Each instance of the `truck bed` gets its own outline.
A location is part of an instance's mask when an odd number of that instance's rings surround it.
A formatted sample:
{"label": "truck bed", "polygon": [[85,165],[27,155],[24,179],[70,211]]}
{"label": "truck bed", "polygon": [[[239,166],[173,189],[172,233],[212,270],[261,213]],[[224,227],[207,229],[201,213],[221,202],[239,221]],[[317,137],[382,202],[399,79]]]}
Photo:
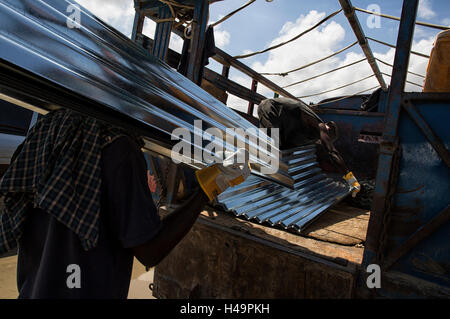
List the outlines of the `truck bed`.
{"label": "truck bed", "polygon": [[210,207],[203,211],[191,231],[173,251],[155,268],[154,288],[153,293],[156,298],[351,298],[354,294],[355,275],[362,261],[364,245],[370,211],[339,204],[329,210],[303,231],[301,235],[288,232],[284,230],[253,223]]}

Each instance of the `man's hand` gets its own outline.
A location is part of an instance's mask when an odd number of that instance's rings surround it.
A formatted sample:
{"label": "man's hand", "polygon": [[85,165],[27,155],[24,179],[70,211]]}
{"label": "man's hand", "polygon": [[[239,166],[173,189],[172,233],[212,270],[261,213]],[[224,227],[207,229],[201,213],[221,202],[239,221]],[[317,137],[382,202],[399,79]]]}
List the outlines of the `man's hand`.
{"label": "man's hand", "polygon": [[349,185],[352,189],[352,197],[354,198],[361,189],[361,187],[359,183],[355,177],[352,172],[348,172],[345,176],[343,176],[344,179]]}
{"label": "man's hand", "polygon": [[[196,177],[204,193],[208,196],[209,200],[215,199],[220,193],[224,192],[227,188],[235,186],[245,181],[245,180],[250,174],[250,168],[248,160],[248,152],[244,149],[239,149],[236,153],[225,152],[225,158],[222,163],[216,163],[200,170],[196,171]],[[236,163],[236,159],[242,159],[244,163]]]}
{"label": "man's hand", "polygon": [[[250,175],[250,170],[248,162],[248,154],[246,150],[240,150],[235,153],[226,153],[225,159],[222,163],[209,166],[196,172],[197,178],[202,189],[198,188],[188,200],[180,207],[176,209],[162,220],[162,227],[155,237],[148,242],[133,248],[134,255],[140,262],[148,267],[156,266],[181,240],[189,231],[208,200],[212,200],[219,194],[229,187],[237,185],[244,181]],[[243,158],[243,164],[239,164],[234,161],[234,155],[238,158]]]}
{"label": "man's hand", "polygon": [[144,265],[148,267],[152,267],[158,264],[164,257],[168,255],[173,248],[180,242],[189,231],[195,222],[198,216],[208,201],[207,197],[200,188],[197,188],[188,200],[184,204],[162,219],[162,224],[161,228],[154,238],[153,238],[148,242],[133,248],[133,252],[136,258]]}

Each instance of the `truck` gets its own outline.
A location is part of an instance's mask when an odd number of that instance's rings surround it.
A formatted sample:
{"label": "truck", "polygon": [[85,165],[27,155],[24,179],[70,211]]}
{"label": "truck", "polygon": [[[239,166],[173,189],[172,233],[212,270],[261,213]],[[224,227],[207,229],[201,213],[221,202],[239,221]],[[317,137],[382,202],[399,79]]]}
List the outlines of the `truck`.
{"label": "truck", "polygon": [[[335,121],[341,133],[337,146],[357,177],[374,183],[365,204],[342,198],[328,202],[300,229],[282,227],[239,216],[219,205],[207,206],[191,231],[175,249],[156,267],[152,291],[156,298],[421,298],[450,296],[449,202],[450,132],[444,120],[450,116],[450,92],[404,92],[419,0],[404,0],[402,9],[390,85],[385,83],[351,2],[347,0],[338,0],[381,88],[376,94],[339,97],[312,105],[312,109],[325,121]],[[171,141],[167,132],[178,126],[188,127],[196,119],[233,126],[259,127],[253,110],[265,97],[257,92],[258,83],[267,87],[276,95],[296,99],[292,94],[217,47],[210,57],[223,65],[222,75],[204,66],[209,6],[216,1],[198,0],[156,1],[134,0],[136,12],[131,40],[94,17],[86,10],[80,10],[83,24],[79,29],[65,27],[67,15],[65,4],[50,0],[36,2],[1,0],[0,27],[5,35],[0,41],[5,50],[0,51],[0,99],[42,114],[61,107],[66,107],[139,132],[145,137],[149,170],[158,183],[154,196],[162,215],[169,213],[189,193],[189,181],[183,166],[174,164],[170,159]],[[176,71],[183,57],[167,48],[171,32],[186,39],[190,49],[183,75]],[[247,113],[232,111],[224,105],[228,93],[249,101]],[[235,68],[253,79],[249,89],[229,79],[230,68]],[[168,18],[176,6],[181,16],[191,18],[196,23],[189,36],[186,23],[178,23]],[[235,191],[235,201],[254,203],[255,208],[264,208],[265,202],[249,199],[245,191]],[[148,18],[158,22],[153,40],[143,34],[144,21]],[[266,186],[278,185],[285,174],[278,173],[268,176],[258,175]],[[270,198],[274,206],[282,203],[283,198]],[[373,100],[370,108],[361,108],[362,102]],[[303,150],[293,150],[290,155],[301,154]],[[203,167],[198,162],[189,169]],[[443,67],[448,67],[448,59],[444,60]]]}

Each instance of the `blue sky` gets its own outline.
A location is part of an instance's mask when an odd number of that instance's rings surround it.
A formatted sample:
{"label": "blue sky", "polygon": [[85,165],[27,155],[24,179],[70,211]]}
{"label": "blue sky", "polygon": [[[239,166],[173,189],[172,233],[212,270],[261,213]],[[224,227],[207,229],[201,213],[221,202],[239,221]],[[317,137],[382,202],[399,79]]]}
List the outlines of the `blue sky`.
{"label": "blue sky", "polygon": [[[314,10],[328,14],[341,8],[338,0],[276,0],[269,2],[259,0],[223,23],[221,27],[230,33],[233,45],[227,46],[227,52],[234,54],[242,53],[242,48],[258,49],[276,37],[284,24],[289,21],[294,21],[301,15]],[[433,11],[435,15],[421,13],[427,17],[422,17],[419,9],[418,20],[428,22],[450,25],[450,0],[422,0],[421,8],[423,12],[423,2],[426,8]],[[397,34],[398,22],[386,19],[381,20],[382,25],[380,29],[369,29],[364,23],[370,15],[357,11],[358,16],[367,36],[379,39],[391,43],[395,43]],[[382,13],[401,17],[402,0],[385,0],[381,1],[365,0],[353,0],[352,5],[365,9],[372,4],[378,4]],[[226,0],[212,4],[210,11],[210,19],[215,21],[226,13],[246,2],[245,0]],[[354,39],[353,33],[348,22],[343,13],[332,19],[344,27],[346,32],[345,43],[351,43]],[[416,30],[416,39],[438,33],[431,29],[420,26],[416,28],[422,30],[418,36]],[[377,44],[370,43],[374,50],[387,51],[387,48]]]}
{"label": "blue sky", "polygon": [[[338,0],[274,0],[270,2],[258,0],[215,28],[216,45],[232,55],[237,55],[245,52],[261,50],[269,46],[289,39],[318,22],[327,15],[341,8]],[[317,29],[292,43],[270,52],[245,59],[240,60],[259,72],[283,72],[313,61],[330,54],[354,42],[356,39],[344,14],[342,12]],[[125,34],[130,35],[134,12],[132,0],[76,0],[98,16]],[[362,62],[354,66],[288,89],[294,96],[304,96],[322,92],[363,78],[372,73],[367,62]],[[268,77],[281,87],[363,58],[362,49],[357,45],[333,58],[285,77],[272,76]],[[417,20],[450,26],[450,0],[421,0]],[[358,17],[366,35],[392,44],[396,43],[399,22],[382,18],[380,28],[369,28],[367,22],[369,15],[357,11]],[[438,30],[417,26],[415,32],[413,50],[429,55]],[[401,16],[402,0],[352,0],[353,6],[365,9],[370,5],[378,5],[382,13],[397,16]],[[370,88],[378,84],[374,77],[349,87],[313,97],[302,99],[306,102],[317,102],[323,99],[337,96],[348,95]],[[210,22],[216,21],[228,13],[244,4],[248,0],[226,0],[210,5]],[[395,51],[391,48],[369,41],[375,56],[392,64]],[[421,57],[411,56],[410,71],[425,75],[428,60]],[[250,88],[251,79],[237,71],[231,69],[230,78],[245,86]],[[228,105],[245,111],[248,102],[230,96]],[[171,41],[171,48],[181,51],[182,40],[174,35]],[[155,24],[147,20],[144,31],[148,36],[153,37]],[[273,92],[259,85],[258,92],[266,96],[273,96]],[[409,75],[408,80],[421,85],[423,79],[414,75]],[[210,60],[210,67],[219,72],[222,68],[217,62]],[[408,84],[406,91],[419,91],[420,87]],[[381,71],[390,74],[392,69],[380,64]],[[385,75],[385,81],[389,84],[390,78]]]}

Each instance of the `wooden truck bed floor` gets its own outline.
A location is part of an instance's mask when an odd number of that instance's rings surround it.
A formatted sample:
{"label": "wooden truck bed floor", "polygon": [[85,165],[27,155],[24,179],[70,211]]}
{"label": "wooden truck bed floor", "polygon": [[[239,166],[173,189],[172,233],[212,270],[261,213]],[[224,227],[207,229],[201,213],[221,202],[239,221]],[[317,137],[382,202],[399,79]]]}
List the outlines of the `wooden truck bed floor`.
{"label": "wooden truck bed floor", "polygon": [[351,298],[354,294],[355,277],[357,269],[361,264],[370,211],[338,204],[316,220],[300,235],[250,222],[227,213],[210,208],[203,211],[193,228],[177,247],[155,268],[154,293],[157,298],[328,298]]}
{"label": "wooden truck bed floor", "polygon": [[370,212],[366,210],[339,204],[322,215],[303,231],[300,235],[283,230],[254,223],[233,216],[229,214],[212,209],[205,210],[201,214],[200,221],[209,222],[258,237],[266,240],[285,245],[300,251],[304,250],[328,259],[346,259],[351,263],[358,265],[362,262],[363,249],[365,241],[370,214]]}

